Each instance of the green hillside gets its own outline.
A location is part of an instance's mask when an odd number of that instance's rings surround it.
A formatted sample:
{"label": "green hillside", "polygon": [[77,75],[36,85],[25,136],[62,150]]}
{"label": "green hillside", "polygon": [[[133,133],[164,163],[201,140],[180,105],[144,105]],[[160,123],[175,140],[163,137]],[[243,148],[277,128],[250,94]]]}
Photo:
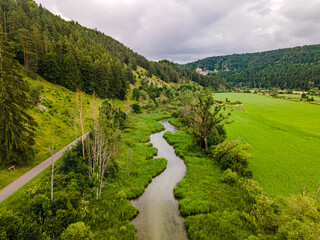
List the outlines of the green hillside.
{"label": "green hillside", "polygon": [[183,65],[184,68],[194,70],[197,68],[205,69],[215,72],[211,74],[226,80],[231,86],[255,88],[260,87],[264,88],[275,87],[285,89],[295,89],[308,90],[315,87],[320,88],[320,45],[310,45],[312,46],[307,46],[283,49],[263,52],[242,54],[235,54],[231,55],[206,58],[195,62]]}
{"label": "green hillside", "polygon": [[[35,157],[27,163],[17,166],[15,171],[9,172],[6,168],[0,169],[0,189],[2,188],[27,171],[47,158],[51,155],[50,148],[52,148],[52,139],[54,139],[54,152],[56,152],[67,145],[71,142],[76,139],[76,131],[78,137],[81,136],[81,130],[79,121],[79,117],[75,107],[76,93],[69,90],[63,87],[53,84],[42,79],[36,80],[30,78],[26,78],[32,89],[36,87],[40,89],[41,106],[44,106],[43,111],[35,104],[27,111],[34,119],[38,125],[35,132],[35,143],[34,147]],[[93,98],[91,95],[83,94],[84,112],[84,116],[87,132],[93,124],[94,107],[97,111],[103,100],[99,98]],[[76,129],[75,128],[75,120],[76,122]]]}
{"label": "green hillside", "polygon": [[217,87],[225,83],[216,77],[207,77],[199,76],[191,71],[182,69],[176,64],[171,63],[167,61],[155,62],[150,62],[144,57],[136,53],[111,37],[107,36],[95,29],[89,29],[82,26],[74,21],[66,21],[48,11],[42,5],[38,6],[35,2],[27,0],[7,0],[0,3],[0,8],[1,29],[0,31],[11,45],[12,51],[29,76],[36,78],[36,74],[40,75],[45,79],[49,81],[66,87],[72,90],[80,89],[88,93],[96,92],[98,96],[111,98],[124,99],[129,88],[129,84],[135,81],[131,70],[136,70],[138,65],[149,71],[148,77],[152,77],[153,74],[167,82],[180,82],[186,80],[192,80],[197,82],[202,85],[209,85]]}

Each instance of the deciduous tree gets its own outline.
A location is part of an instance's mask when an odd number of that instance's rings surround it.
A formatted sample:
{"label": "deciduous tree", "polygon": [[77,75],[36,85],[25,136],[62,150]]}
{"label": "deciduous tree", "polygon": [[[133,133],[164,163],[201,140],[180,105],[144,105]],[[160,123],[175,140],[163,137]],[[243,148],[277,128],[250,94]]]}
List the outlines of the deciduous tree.
{"label": "deciduous tree", "polygon": [[208,151],[210,145],[216,145],[220,143],[225,138],[225,133],[223,129],[223,125],[230,123],[228,120],[230,113],[224,114],[222,110],[223,110],[222,106],[216,103],[213,98],[213,93],[207,90],[206,92],[200,93],[199,100],[198,104],[193,108],[194,120],[193,119],[194,127],[194,131],[195,135],[201,138],[201,144],[203,143],[206,151]]}

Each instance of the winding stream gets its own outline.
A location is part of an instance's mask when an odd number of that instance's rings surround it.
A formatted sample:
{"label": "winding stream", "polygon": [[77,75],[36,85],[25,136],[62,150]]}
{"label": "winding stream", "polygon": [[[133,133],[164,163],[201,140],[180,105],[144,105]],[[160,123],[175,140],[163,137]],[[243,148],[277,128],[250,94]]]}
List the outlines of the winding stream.
{"label": "winding stream", "polygon": [[150,141],[158,150],[157,158],[163,158],[167,159],[167,166],[164,172],[153,179],[146,189],[143,195],[139,199],[131,201],[132,205],[139,209],[139,214],[132,222],[136,225],[138,238],[141,240],[170,240],[168,239],[179,240],[188,239],[184,227],[184,219],[180,216],[178,208],[178,201],[174,199],[173,190],[177,183],[183,179],[186,171],[186,167],[184,163],[175,153],[173,147],[170,146],[163,137],[163,134],[167,131],[175,132],[177,130],[166,119],[159,122],[164,125],[165,130],[150,136]]}

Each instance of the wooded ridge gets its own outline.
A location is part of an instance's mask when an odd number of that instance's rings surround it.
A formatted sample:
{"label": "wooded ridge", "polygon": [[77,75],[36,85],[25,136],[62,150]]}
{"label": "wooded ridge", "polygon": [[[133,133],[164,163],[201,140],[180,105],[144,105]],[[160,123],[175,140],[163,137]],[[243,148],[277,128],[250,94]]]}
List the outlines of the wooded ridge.
{"label": "wooded ridge", "polygon": [[237,54],[224,56],[210,57],[190,63],[181,66],[187,69],[193,70],[200,69],[213,71],[208,75],[213,75],[221,78],[227,81],[230,86],[256,88],[260,87],[265,88],[274,87],[284,89],[290,89],[309,90],[316,87],[320,88],[320,45],[311,45],[307,46],[290,48],[255,53]]}

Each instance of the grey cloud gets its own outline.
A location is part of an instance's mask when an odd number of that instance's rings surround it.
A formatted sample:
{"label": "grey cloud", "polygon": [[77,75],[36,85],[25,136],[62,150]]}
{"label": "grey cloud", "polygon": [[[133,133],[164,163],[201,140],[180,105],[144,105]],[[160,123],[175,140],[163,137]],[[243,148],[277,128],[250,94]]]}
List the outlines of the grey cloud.
{"label": "grey cloud", "polygon": [[96,27],[101,31],[115,38],[134,50],[152,60],[168,59],[178,62],[187,62],[210,56],[217,55],[260,51],[306,44],[314,44],[319,42],[320,2],[316,0],[228,0],[221,1],[215,0],[164,0],[160,1],[144,0],[77,0],[36,0],[50,10],[68,19],[72,19],[88,27]]}

